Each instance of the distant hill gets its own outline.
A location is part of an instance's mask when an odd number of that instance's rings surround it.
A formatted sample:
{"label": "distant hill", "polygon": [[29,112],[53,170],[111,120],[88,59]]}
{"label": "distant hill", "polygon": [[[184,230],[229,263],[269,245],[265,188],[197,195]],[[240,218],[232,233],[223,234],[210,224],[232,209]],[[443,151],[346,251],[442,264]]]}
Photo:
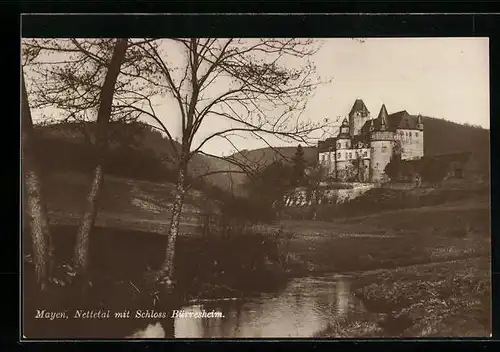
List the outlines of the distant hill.
{"label": "distant hill", "polygon": [[[175,182],[176,174],[173,162],[175,149],[180,147],[179,143],[173,142],[174,146],[157,131],[141,123],[131,124],[122,124],[116,123],[111,126],[110,150],[106,169],[108,173],[114,176],[147,181],[160,182]],[[68,171],[89,172],[95,164],[89,139],[93,139],[92,126],[86,123],[61,123],[43,126],[36,126],[40,144],[38,157],[42,166],[48,171]],[[196,177],[208,173],[218,171],[229,171],[235,169],[233,165],[219,159],[196,154],[191,161],[189,168],[191,176]],[[221,173],[214,173],[202,179],[213,185],[226,190],[231,183],[227,174]]]}
{"label": "distant hill", "polygon": [[[117,124],[113,125],[115,136],[121,136],[112,139],[111,163],[107,171],[115,176],[157,182],[175,182],[174,167],[171,160],[174,149],[168,140],[157,131],[140,123],[129,125]],[[482,166],[489,169],[490,147],[490,131],[482,128],[459,124],[441,119],[423,116],[424,128],[424,153],[429,156],[456,152],[471,151]],[[92,164],[92,157],[82,130],[90,130],[87,124],[61,124],[38,127],[43,145],[40,149],[45,151],[41,154],[42,163],[49,168],[71,170],[88,169]],[[244,174],[227,172],[240,169],[226,160],[196,154],[189,166],[191,176],[196,177],[205,173],[218,172],[203,178],[209,183],[223,190],[240,193],[247,178]],[[296,147],[277,147],[242,151],[231,156],[242,164],[262,167],[278,160],[290,161],[296,151]],[[307,162],[316,163],[318,153],[316,147],[303,146],[304,156]],[[130,147],[121,146],[120,140],[125,141]],[[177,148],[180,144],[174,143]]]}
{"label": "distant hill", "polygon": [[446,120],[429,117],[423,117],[424,129],[424,155],[430,155],[428,156],[467,151],[481,151],[489,153],[490,143],[490,131],[479,127],[451,122]]}

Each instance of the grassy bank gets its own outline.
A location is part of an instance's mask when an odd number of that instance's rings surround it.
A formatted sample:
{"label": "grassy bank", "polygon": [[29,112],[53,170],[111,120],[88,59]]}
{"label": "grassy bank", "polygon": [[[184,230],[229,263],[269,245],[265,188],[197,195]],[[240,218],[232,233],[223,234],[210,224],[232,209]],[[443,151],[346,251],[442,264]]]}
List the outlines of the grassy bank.
{"label": "grassy bank", "polygon": [[288,249],[312,272],[346,272],[389,268],[469,257],[490,256],[490,217],[489,200],[485,198],[473,198],[465,200],[420,208],[383,212],[366,216],[340,219],[334,222],[310,221],[286,221],[281,224],[285,232],[295,233]]}
{"label": "grassy bank", "polygon": [[491,332],[491,276],[490,268],[491,264],[488,258],[483,257],[412,266],[389,270],[383,270],[361,274],[357,276],[353,287],[355,295],[363,301],[368,311],[380,314],[376,322],[378,326],[383,328],[385,333],[398,337],[488,337]]}
{"label": "grassy bank", "polygon": [[284,223],[286,231],[293,229],[302,235],[296,236],[290,248],[311,272],[332,271],[353,274],[353,292],[362,301],[370,314],[360,317],[350,317],[334,324],[318,334],[319,337],[379,337],[383,336],[430,337],[489,336],[491,329],[490,315],[491,293],[490,271],[491,241],[488,198],[473,198],[460,201],[413,209],[393,211],[330,222]]}
{"label": "grassy bank", "polygon": [[358,338],[402,337],[411,338],[462,337],[489,337],[491,333],[491,292],[490,261],[486,258],[473,258],[440,263],[423,264],[395,269],[385,269],[355,275],[352,288],[355,296],[362,300],[368,314],[350,316],[331,324],[316,336],[323,338],[333,337]]}

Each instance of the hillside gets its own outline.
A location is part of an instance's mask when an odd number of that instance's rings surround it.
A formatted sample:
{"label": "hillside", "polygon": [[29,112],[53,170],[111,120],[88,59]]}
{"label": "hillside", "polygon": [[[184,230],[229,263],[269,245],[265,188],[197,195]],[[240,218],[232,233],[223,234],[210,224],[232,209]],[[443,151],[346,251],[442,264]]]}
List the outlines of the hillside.
{"label": "hillside", "polygon": [[[146,181],[133,180],[107,175],[106,180],[106,185],[103,189],[100,200],[100,210],[97,215],[96,226],[167,234],[170,223],[174,187],[173,183],[158,183]],[[85,208],[85,201],[91,179],[90,175],[76,172],[58,172],[46,175],[44,184],[48,211],[52,224],[77,226]],[[181,220],[181,233],[198,233],[201,219],[199,214],[204,211],[204,203],[202,193],[195,191],[191,191],[187,195]]]}
{"label": "hillside", "polygon": [[[110,166],[107,171],[115,176],[157,182],[173,182],[175,178],[172,161],[173,146],[158,132],[142,124],[122,125],[117,123],[114,128]],[[456,123],[431,117],[424,117],[424,141],[425,155],[435,155],[455,152],[468,151],[474,152],[474,157],[484,170],[488,170],[490,154],[489,147],[490,130]],[[90,130],[87,124],[62,124],[39,127],[39,131],[43,145],[40,149],[44,151],[41,155],[42,164],[51,170],[58,169],[74,171],[89,171],[92,164],[92,157],[82,130]],[[220,159],[197,154],[191,161],[189,168],[191,176],[196,177],[206,173],[219,172],[202,178],[206,182],[223,190],[240,193],[247,178],[244,174],[223,171],[239,170],[237,166]],[[293,157],[297,147],[277,147],[242,151],[232,156],[243,164],[262,167],[278,160],[288,160]],[[317,159],[317,147],[303,147],[305,160],[313,164]]]}
{"label": "hillside", "polygon": [[[134,124],[113,124],[111,128],[110,149],[107,166],[107,173],[117,177],[156,182],[175,182],[176,174],[173,162],[174,150],[171,143],[158,132],[140,123]],[[83,123],[62,123],[53,125],[37,126],[37,132],[39,137],[40,153],[38,157],[42,166],[50,173],[54,171],[74,171],[88,173],[92,168],[94,159],[89,141],[92,137],[91,125]],[[216,171],[233,170],[234,166],[222,160],[202,155],[195,155],[191,161],[189,167],[190,174],[199,182],[202,180],[197,176]],[[203,180],[212,185],[225,189],[231,184],[227,174],[221,173],[207,175]],[[174,147],[179,148],[179,144],[174,141]]]}

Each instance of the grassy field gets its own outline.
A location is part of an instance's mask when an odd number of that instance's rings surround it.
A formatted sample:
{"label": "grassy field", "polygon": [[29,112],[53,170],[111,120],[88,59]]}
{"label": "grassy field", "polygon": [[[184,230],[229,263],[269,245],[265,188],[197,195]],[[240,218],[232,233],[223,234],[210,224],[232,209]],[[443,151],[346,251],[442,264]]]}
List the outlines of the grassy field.
{"label": "grassy field", "polygon": [[[161,234],[166,234],[170,224],[171,208],[171,202],[173,198],[174,185],[170,183],[160,183],[145,181],[130,180],[107,175],[105,179],[100,200],[100,209],[96,221],[96,226],[110,227],[118,229],[142,231]],[[51,223],[59,225],[76,225],[83,214],[86,196],[91,183],[90,175],[80,173],[67,172],[63,173],[52,173],[47,175],[44,186]],[[190,233],[196,232],[199,222],[197,214],[201,209],[193,204],[200,204],[201,192],[191,191],[187,195],[181,222],[181,232]]]}

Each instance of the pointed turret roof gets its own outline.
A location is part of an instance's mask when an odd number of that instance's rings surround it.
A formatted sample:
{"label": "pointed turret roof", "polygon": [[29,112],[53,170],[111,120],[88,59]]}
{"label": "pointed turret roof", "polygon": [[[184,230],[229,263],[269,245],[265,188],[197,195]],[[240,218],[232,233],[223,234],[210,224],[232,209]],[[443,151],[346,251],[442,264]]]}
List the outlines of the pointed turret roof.
{"label": "pointed turret roof", "polygon": [[380,130],[386,130],[388,127],[388,115],[387,110],[385,104],[382,104],[382,106],[378,116],[379,121],[380,125]]}
{"label": "pointed turret roof", "polygon": [[350,138],[349,124],[347,118],[344,118],[344,119],[341,126],[340,127],[339,131],[338,138]]}
{"label": "pointed turret roof", "polygon": [[356,112],[361,112],[365,114],[368,114],[369,112],[365,104],[362,99],[356,99],[353,105],[349,114],[349,116],[355,113]]}

